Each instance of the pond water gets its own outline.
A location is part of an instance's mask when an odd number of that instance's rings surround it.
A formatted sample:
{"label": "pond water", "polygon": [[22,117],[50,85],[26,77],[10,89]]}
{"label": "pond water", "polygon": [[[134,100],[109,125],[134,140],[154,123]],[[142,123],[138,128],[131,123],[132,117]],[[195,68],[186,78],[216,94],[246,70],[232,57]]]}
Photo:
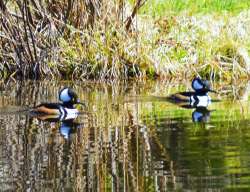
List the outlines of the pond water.
{"label": "pond water", "polygon": [[[250,189],[250,104],[248,100],[249,86],[247,82],[236,83],[231,85],[222,82],[212,85],[219,92],[211,94],[211,97],[222,101],[211,103],[204,112],[194,109],[188,109],[167,101],[165,97],[172,93],[185,90],[191,90],[189,81],[175,82],[120,82],[102,83],[54,81],[46,82],[28,82],[10,82],[0,84],[0,183],[1,191],[217,191]],[[86,101],[86,107],[81,107],[81,114],[75,119],[64,121],[33,117],[27,112],[28,108],[43,102],[57,102],[58,92],[64,86],[71,86],[82,101]],[[202,114],[201,122],[196,122],[194,116],[197,112]]]}

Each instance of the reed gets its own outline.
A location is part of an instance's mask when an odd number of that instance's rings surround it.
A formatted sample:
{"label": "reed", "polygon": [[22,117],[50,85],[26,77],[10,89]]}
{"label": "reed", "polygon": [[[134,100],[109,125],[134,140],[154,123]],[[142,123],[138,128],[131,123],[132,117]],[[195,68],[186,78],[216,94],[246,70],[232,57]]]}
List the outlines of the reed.
{"label": "reed", "polygon": [[[0,97],[0,120],[1,124],[0,135],[0,146],[2,167],[1,173],[5,179],[2,183],[2,189],[10,191],[24,191],[31,188],[41,192],[45,189],[58,191],[68,190],[75,191],[94,190],[105,191],[113,189],[118,192],[121,188],[127,191],[148,191],[149,187],[156,187],[162,191],[183,185],[189,180],[197,180],[195,174],[199,174],[196,167],[203,171],[208,170],[201,161],[194,162],[192,157],[186,167],[193,169],[193,174],[183,174],[182,158],[176,158],[173,152],[179,155],[187,155],[192,151],[199,151],[198,157],[205,161],[210,158],[200,143],[206,142],[206,138],[213,142],[213,146],[218,144],[218,139],[224,142],[218,146],[220,155],[224,149],[223,154],[228,155],[224,148],[228,148],[228,139],[238,137],[234,146],[239,142],[241,133],[248,134],[249,116],[249,107],[247,102],[239,101],[234,105],[228,103],[233,101],[213,103],[208,109],[213,110],[209,123],[191,123],[193,109],[184,109],[178,108],[173,104],[166,102],[165,96],[187,88],[186,81],[182,83],[178,82],[138,82],[122,83],[117,81],[109,84],[103,83],[99,84],[55,81],[19,81],[15,83],[11,81],[1,85],[2,93]],[[81,99],[88,102],[88,112],[80,115],[73,122],[80,127],[71,126],[72,131],[67,141],[60,132],[61,122],[48,122],[29,117],[25,112],[18,112],[10,107],[21,106],[33,106],[45,101],[57,102],[58,89],[64,86],[72,86]],[[221,85],[217,87],[221,95],[226,89],[230,94],[244,92],[248,95],[249,91],[245,90],[246,84],[242,85],[241,92],[239,84]],[[230,159],[222,158],[221,163],[237,166],[238,158],[230,156]],[[158,99],[152,95],[162,96],[162,100]],[[183,133],[190,135],[191,139]],[[230,111],[226,107],[230,106]]]}
{"label": "reed", "polygon": [[[249,11],[242,11],[237,14],[225,13],[210,13],[206,15],[195,14],[191,15],[185,12],[181,12],[177,15],[170,14],[156,17],[144,8],[145,14],[138,14],[141,8],[149,6],[152,1],[138,0],[129,3],[123,0],[117,1],[79,1],[53,1],[41,2],[37,0],[29,1],[25,0],[19,1],[15,0],[9,1],[0,0],[1,18],[0,24],[1,30],[0,36],[1,40],[0,71],[1,78],[40,79],[48,78],[59,79],[102,79],[157,78],[181,77],[190,78],[197,75],[220,79],[229,79],[248,78],[250,70],[249,43],[250,36]],[[236,6],[233,2],[228,7]],[[242,10],[246,8],[245,4]]]}

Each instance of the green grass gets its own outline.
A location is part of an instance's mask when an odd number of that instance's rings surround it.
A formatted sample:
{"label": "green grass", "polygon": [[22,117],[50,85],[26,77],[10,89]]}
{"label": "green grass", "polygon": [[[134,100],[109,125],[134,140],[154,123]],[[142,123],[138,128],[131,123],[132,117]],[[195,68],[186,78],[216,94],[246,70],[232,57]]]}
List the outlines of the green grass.
{"label": "green grass", "polygon": [[[71,11],[66,26],[64,20],[58,22],[55,12],[61,12],[60,7],[65,7],[64,3],[60,4],[55,3],[56,10],[50,9],[51,23],[38,33],[40,17],[32,11],[30,12],[36,25],[30,28],[29,34],[24,30],[28,21],[19,22],[13,14],[3,17],[8,26],[2,27],[3,31],[1,47],[0,63],[4,63],[0,68],[0,77],[5,78],[12,77],[37,79],[41,78],[86,79],[102,79],[159,78],[178,78],[182,76],[192,78],[196,75],[220,79],[245,78],[250,76],[250,22],[249,18],[250,10],[250,3],[246,0],[219,0],[186,0],[148,0],[135,21],[131,24],[130,29],[124,27],[132,9],[127,11],[123,19],[122,14],[125,10],[120,8],[118,12],[111,11],[120,6],[115,0],[111,6],[109,0],[102,3],[101,16],[95,18],[94,24],[87,16],[84,20],[80,14],[92,9],[82,5],[81,2],[75,3]],[[140,0],[129,0],[131,7]],[[47,7],[54,7],[48,3]],[[16,31],[21,34],[10,33]],[[23,16],[23,20],[28,19]],[[18,39],[19,35],[23,38]]]}
{"label": "green grass", "polygon": [[192,15],[192,14],[201,13],[211,13],[215,12],[219,13],[224,12],[230,12],[236,14],[243,10],[249,9],[250,5],[250,1],[248,0],[148,0],[145,6],[141,9],[141,13],[148,14],[155,16],[157,16],[176,15],[184,11]]}

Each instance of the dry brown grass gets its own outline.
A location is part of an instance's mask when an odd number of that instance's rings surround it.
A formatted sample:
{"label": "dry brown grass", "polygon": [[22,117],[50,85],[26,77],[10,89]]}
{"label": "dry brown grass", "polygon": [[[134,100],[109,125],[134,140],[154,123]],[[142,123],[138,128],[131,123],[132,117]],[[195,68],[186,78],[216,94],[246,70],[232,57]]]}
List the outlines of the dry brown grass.
{"label": "dry brown grass", "polygon": [[0,36],[1,40],[0,75],[4,78],[23,78],[40,79],[44,78],[65,79],[127,79],[131,77],[142,78],[165,78],[174,77],[191,78],[195,75],[206,76],[207,78],[228,79],[248,78],[250,70],[249,43],[249,10],[234,16],[229,14],[215,15],[198,15],[194,16],[182,15],[155,19],[149,16],[136,15],[138,11],[147,1],[137,0],[132,5],[123,0],[117,1],[79,1],[49,1],[45,2],[36,0],[29,1],[25,0],[21,1],[14,0],[10,1],[0,0],[1,18],[0,26],[1,30]]}
{"label": "dry brown grass", "polygon": [[[97,34],[107,34],[108,30],[113,29],[112,33],[108,35],[115,37],[118,29],[123,28],[124,32],[128,31],[132,32],[132,22],[138,10],[145,2],[141,0],[136,1],[134,7],[131,11],[131,14],[125,14],[125,2],[121,0],[117,2],[103,1],[79,1],[47,1],[47,2],[35,0],[29,1],[26,0],[20,1],[15,0],[9,1],[0,0],[1,18],[1,55],[0,60],[2,64],[0,69],[1,71],[1,76],[5,78],[11,76],[23,78],[31,78],[36,79],[44,77],[56,77],[60,76],[64,78],[69,78],[70,76],[85,72],[90,73],[95,70],[95,66],[98,61],[94,61],[96,63],[91,63],[91,71],[89,71],[89,63],[93,61],[87,56],[85,58],[81,57],[76,64],[73,60],[69,60],[77,54],[81,55],[84,51],[89,50],[89,46],[92,46],[93,40]],[[74,42],[66,47],[69,51],[64,52],[63,42],[69,43]],[[116,44],[116,39],[110,46],[115,48]],[[62,60],[70,61],[72,63],[60,63]],[[69,50],[73,44],[75,52]],[[83,77],[91,77],[91,74],[87,74],[88,75]],[[82,48],[86,50],[78,50]]]}

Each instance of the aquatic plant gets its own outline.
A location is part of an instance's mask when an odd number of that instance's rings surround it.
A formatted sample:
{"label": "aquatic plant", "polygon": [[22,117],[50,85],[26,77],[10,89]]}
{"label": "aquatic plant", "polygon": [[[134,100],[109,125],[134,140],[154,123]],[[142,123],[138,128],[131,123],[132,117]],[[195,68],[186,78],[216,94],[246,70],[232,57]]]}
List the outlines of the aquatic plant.
{"label": "aquatic plant", "polygon": [[[204,15],[197,14],[191,15],[185,12],[181,12],[177,15],[170,14],[157,17],[147,14],[137,14],[141,7],[146,4],[146,0],[137,0],[129,3],[123,0],[117,2],[113,1],[54,1],[43,2],[23,0],[19,1],[15,0],[9,1],[0,0],[1,18],[0,22],[1,34],[0,76],[4,78],[30,78],[35,79],[48,78],[77,79],[127,79],[132,77],[141,78],[156,78],[181,77],[192,78],[195,74],[215,78],[233,79],[248,77],[250,68],[249,45],[249,11],[243,11],[233,15],[229,12],[217,14],[211,13]],[[233,4],[228,6],[237,6]]]}
{"label": "aquatic plant", "polygon": [[[208,109],[213,110],[209,123],[192,123],[191,116],[193,109],[181,109],[166,101],[164,96],[161,101],[159,96],[174,93],[186,87],[185,83],[169,81],[135,82],[125,83],[116,81],[109,83],[46,81],[12,81],[1,84],[0,105],[0,117],[1,127],[0,132],[1,168],[0,172],[5,179],[2,183],[4,190],[19,191],[25,191],[32,188],[38,191],[48,190],[61,191],[67,190],[76,191],[92,190],[107,191],[111,189],[129,191],[148,191],[150,187],[161,191],[188,187],[195,182],[200,183],[197,176],[204,180],[204,171],[207,173],[218,169],[217,164],[225,167],[220,175],[214,174],[215,179],[219,180],[221,185],[235,184],[234,180],[224,180],[225,172],[232,176],[231,171],[236,170],[239,161],[239,152],[244,157],[248,157],[249,147],[248,141],[249,129],[249,109],[247,101],[233,105],[228,102],[220,102],[212,104]],[[63,86],[73,86],[80,98],[88,102],[88,110],[81,114],[74,121],[80,126],[71,128],[70,137],[66,140],[60,132],[61,122],[48,122],[29,117],[25,112],[17,112],[17,109],[21,110],[26,106],[31,106],[44,101],[57,102],[58,91]],[[229,86],[230,93],[238,91],[239,87],[237,82],[235,87]],[[205,166],[209,159],[210,167]],[[233,147],[233,151],[229,151],[229,147]],[[215,152],[219,153],[219,156],[215,156]]]}

